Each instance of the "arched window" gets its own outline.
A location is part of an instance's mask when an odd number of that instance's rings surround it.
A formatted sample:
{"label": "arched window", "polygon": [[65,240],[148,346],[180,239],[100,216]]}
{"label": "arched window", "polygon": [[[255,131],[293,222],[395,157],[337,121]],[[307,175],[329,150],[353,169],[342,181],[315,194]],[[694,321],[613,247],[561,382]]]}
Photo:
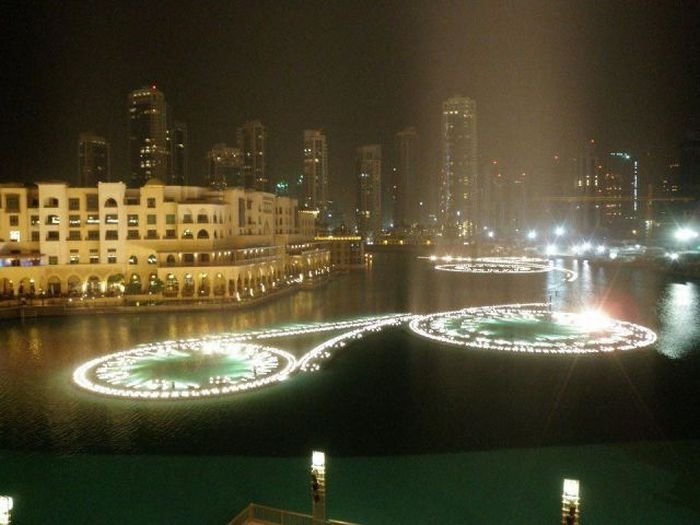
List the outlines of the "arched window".
{"label": "arched window", "polygon": [[173,254],[169,254],[167,257],[166,262],[167,265],[172,266],[176,264],[176,259],[174,255]]}
{"label": "arched window", "polygon": [[80,295],[82,292],[82,283],[80,278],[74,275],[68,278],[67,283],[68,292],[70,296]]}
{"label": "arched window", "polygon": [[182,235],[182,239],[194,239],[192,231],[188,229],[189,230],[185,230]]}
{"label": "arched window", "polygon": [[134,265],[138,264],[138,260],[137,256],[133,255],[131,255],[128,259],[128,264],[130,265]]}
{"label": "arched window", "polygon": [[202,229],[201,231],[200,229],[197,235],[197,239],[209,239],[209,234],[206,230]]}
{"label": "arched window", "polygon": [[128,283],[125,288],[125,294],[138,294],[142,293],[142,285],[140,275],[133,273],[130,278]]}
{"label": "arched window", "polygon": [[183,280],[182,295],[186,297],[194,295],[195,287],[194,280],[192,274],[186,273]]}
{"label": "arched window", "polygon": [[93,275],[88,278],[85,291],[88,296],[95,296],[99,295],[102,291],[102,283],[101,279],[97,276]]}
{"label": "arched window", "polygon": [[57,198],[53,197],[49,197],[44,200],[44,208],[56,208],[59,206],[59,202]]}
{"label": "arched window", "polygon": [[149,254],[147,261],[149,265],[153,265],[157,264],[157,257],[155,254],[151,254],[150,256]]}
{"label": "arched window", "polygon": [[215,277],[214,286],[213,292],[215,296],[221,296],[225,295],[226,291],[226,281],[222,273],[217,273]]}
{"label": "arched window", "polygon": [[109,198],[105,200],[104,205],[105,208],[112,208],[117,207],[117,203],[115,199],[111,198]]}
{"label": "arched window", "polygon": [[171,272],[166,278],[163,293],[163,295],[170,297],[174,297],[178,295],[179,289],[179,284],[177,279]]}

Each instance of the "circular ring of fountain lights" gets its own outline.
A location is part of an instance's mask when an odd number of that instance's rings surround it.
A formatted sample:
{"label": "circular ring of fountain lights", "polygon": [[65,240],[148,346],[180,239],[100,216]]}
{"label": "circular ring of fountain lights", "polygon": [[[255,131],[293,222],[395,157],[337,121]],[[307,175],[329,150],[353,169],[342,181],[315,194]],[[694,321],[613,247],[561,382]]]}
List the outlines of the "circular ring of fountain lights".
{"label": "circular ring of fountain lights", "polygon": [[[89,391],[107,396],[136,399],[192,399],[226,395],[270,385],[286,379],[296,371],[315,371],[320,369],[320,362],[345,346],[347,339],[360,339],[365,332],[381,330],[384,326],[401,323],[412,316],[405,314],[390,314],[360,319],[292,326],[178,341],[167,341],[137,346],[133,349],[100,357],[85,363],[75,370],[73,376],[74,383]],[[257,344],[258,341],[333,331],[348,330],[314,348],[298,360],[290,353],[280,349]]]}
{"label": "circular ring of fountain lights", "polygon": [[544,273],[552,271],[559,271],[564,273],[568,282],[574,281],[578,275],[574,271],[554,266],[552,262],[546,259],[519,257],[499,257],[467,258],[447,256],[442,257],[430,256],[431,261],[441,263],[434,266],[436,270],[462,273],[483,274],[527,274]]}
{"label": "circular ring of fountain lights", "polygon": [[[321,369],[322,362],[354,340],[361,339],[365,334],[408,322],[414,333],[440,342],[475,349],[521,352],[572,354],[631,350],[654,344],[657,335],[649,329],[627,322],[613,320],[596,313],[551,312],[546,304],[536,303],[479,307],[420,316],[396,314],[332,323],[321,323],[178,341],[167,341],[142,345],[133,349],[100,357],[85,363],[74,371],[73,380],[79,386],[92,392],[108,396],[135,399],[192,399],[226,395],[272,385],[297,372],[313,372]],[[343,331],[313,348],[297,360],[291,353],[257,343],[262,340],[332,331]]]}
{"label": "circular ring of fountain lights", "polygon": [[551,271],[553,267],[551,263],[544,259],[532,259],[516,257],[484,257],[476,259],[457,259],[457,262],[436,265],[434,269],[445,272],[476,273],[543,273]]}
{"label": "circular ring of fountain lights", "polygon": [[546,304],[536,303],[478,307],[420,317],[411,320],[410,327],[418,335],[444,343],[471,349],[558,354],[577,354],[632,350],[652,345],[656,340],[656,334],[651,330],[635,324],[608,318],[596,312],[573,313],[563,312],[551,312]]}
{"label": "circular ring of fountain lights", "polygon": [[211,338],[161,342],[140,346],[134,349],[104,356],[85,363],[75,370],[73,377],[75,383],[86,389],[99,394],[127,398],[154,399],[184,399],[217,396],[248,390],[271,384],[285,379],[296,367],[296,360],[292,354],[280,349],[244,342],[234,337]]}

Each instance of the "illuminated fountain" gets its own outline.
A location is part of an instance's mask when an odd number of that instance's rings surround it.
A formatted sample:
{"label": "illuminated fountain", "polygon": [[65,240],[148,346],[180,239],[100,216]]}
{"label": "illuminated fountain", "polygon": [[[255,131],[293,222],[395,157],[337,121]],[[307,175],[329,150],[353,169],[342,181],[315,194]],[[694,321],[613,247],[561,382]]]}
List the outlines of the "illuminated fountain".
{"label": "illuminated fountain", "polygon": [[[345,339],[359,339],[366,331],[375,331],[410,317],[403,314],[350,320],[338,322],[301,325],[236,334],[227,334],[176,341],[166,341],[141,345],[133,349],[97,358],[83,364],[74,371],[73,380],[79,386],[92,392],[113,397],[159,400],[166,399],[192,399],[226,395],[271,385],[284,380],[297,370],[311,371],[320,369],[319,362],[345,346]],[[311,350],[299,362],[291,352],[259,344],[264,340],[321,333],[329,331],[346,331],[340,335],[331,339]]]}
{"label": "illuminated fountain", "polygon": [[286,378],[297,364],[293,355],[283,350],[249,343],[228,337],[212,338],[198,340],[168,341],[138,346],[134,349],[109,355],[92,360],[77,368],[73,376],[75,383],[88,390],[110,396],[147,399],[179,399],[215,396],[247,390],[280,381]]}
{"label": "illuminated fountain", "polygon": [[[330,323],[320,323],[176,341],[167,341],[141,345],[133,349],[93,359],[77,368],[73,376],[74,382],[81,387],[102,395],[134,399],[192,399],[226,395],[272,385],[289,378],[292,374],[319,371],[323,362],[348,345],[370,333],[407,323],[416,334],[444,343],[474,349],[521,352],[574,354],[631,350],[653,344],[657,337],[651,330],[631,323],[611,319],[597,312],[571,313],[550,311],[547,304],[535,303],[478,307],[421,316],[396,314]],[[331,331],[341,332],[311,349],[298,359],[290,352],[261,344],[265,340],[306,335]]]}
{"label": "illuminated fountain", "polygon": [[429,261],[437,263],[434,268],[439,271],[478,274],[528,274],[545,273],[553,271],[558,271],[565,274],[565,280],[569,282],[575,281],[579,274],[574,271],[555,266],[552,262],[546,259],[519,257],[494,257],[474,258],[454,257],[449,255],[440,257],[434,256],[428,257]]}
{"label": "illuminated fountain", "polygon": [[477,307],[415,318],[410,324],[411,329],[421,336],[444,343],[471,349],[558,354],[575,354],[633,350],[651,345],[656,341],[656,334],[647,328],[627,322],[611,319],[598,312],[571,313],[567,312],[551,312],[547,304],[535,303]]}

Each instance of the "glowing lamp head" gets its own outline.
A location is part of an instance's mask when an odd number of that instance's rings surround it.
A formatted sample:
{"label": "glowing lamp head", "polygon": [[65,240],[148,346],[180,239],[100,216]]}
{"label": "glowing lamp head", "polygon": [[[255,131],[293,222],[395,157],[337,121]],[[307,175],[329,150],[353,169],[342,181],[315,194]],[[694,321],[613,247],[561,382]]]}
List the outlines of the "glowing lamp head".
{"label": "glowing lamp head", "polygon": [[527,238],[530,240],[534,240],[537,236],[537,232],[534,230],[530,230],[527,235]]}
{"label": "glowing lamp head", "polygon": [[13,498],[9,496],[0,496],[0,523],[5,524],[10,524],[10,514],[13,508]]}
{"label": "glowing lamp head", "polygon": [[588,331],[596,331],[601,330],[610,325],[611,321],[604,313],[597,310],[588,310],[581,313],[578,319],[579,325],[584,329]]}
{"label": "glowing lamp head", "polygon": [[563,486],[563,496],[567,498],[575,499],[579,499],[579,493],[580,485],[579,480],[568,479],[564,479]]}
{"label": "glowing lamp head", "polygon": [[557,253],[557,249],[556,245],[552,244],[548,244],[550,245],[547,245],[545,252],[548,256],[554,255]]}
{"label": "glowing lamp head", "polygon": [[557,226],[554,232],[556,236],[562,236],[565,232],[565,230],[563,226]]}
{"label": "glowing lamp head", "polygon": [[312,468],[325,468],[325,453],[320,451],[312,451]]}
{"label": "glowing lamp head", "polygon": [[678,229],[674,234],[675,239],[681,242],[685,242],[698,237],[698,233],[688,228],[684,227]]}
{"label": "glowing lamp head", "polygon": [[668,256],[672,261],[677,261],[679,257],[679,254],[675,252],[671,252],[673,253],[669,253]]}

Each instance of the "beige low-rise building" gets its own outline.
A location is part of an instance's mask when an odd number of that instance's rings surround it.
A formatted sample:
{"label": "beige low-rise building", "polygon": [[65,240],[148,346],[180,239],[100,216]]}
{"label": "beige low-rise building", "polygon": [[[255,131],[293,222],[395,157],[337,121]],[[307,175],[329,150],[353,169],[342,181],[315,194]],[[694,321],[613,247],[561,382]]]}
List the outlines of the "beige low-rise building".
{"label": "beige low-rise building", "polygon": [[155,294],[173,298],[236,298],[264,293],[292,279],[322,275],[330,270],[329,250],[312,246],[301,255],[296,247],[314,239],[314,216],[299,209],[295,199],[241,188],[218,190],[203,187],[167,186],[155,179],[140,188],[128,189],[124,183],[99,183],[97,187],[76,188],[61,182],[41,182],[28,186],[8,184],[0,185],[0,295],[6,297],[41,294],[45,296],[88,295]]}

